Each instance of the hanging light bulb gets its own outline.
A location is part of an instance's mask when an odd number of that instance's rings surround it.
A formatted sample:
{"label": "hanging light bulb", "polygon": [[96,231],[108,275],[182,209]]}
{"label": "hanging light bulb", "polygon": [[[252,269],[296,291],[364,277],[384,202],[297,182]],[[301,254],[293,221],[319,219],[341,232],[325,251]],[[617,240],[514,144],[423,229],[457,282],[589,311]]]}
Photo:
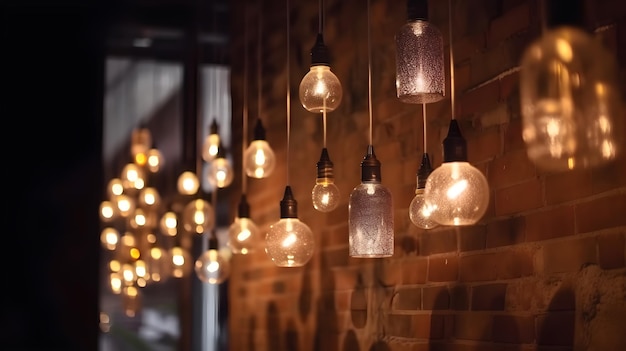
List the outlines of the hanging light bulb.
{"label": "hanging light bulb", "polygon": [[520,99],[523,122],[522,136],[527,148],[527,155],[539,168],[549,171],[561,171],[579,168],[590,168],[605,164],[617,158],[624,128],[618,66],[615,58],[603,45],[584,29],[582,17],[584,4],[583,0],[569,1],[548,0],[547,18],[547,31],[524,51],[520,67]]}
{"label": "hanging light bulb", "polygon": [[190,254],[187,250],[180,246],[175,246],[170,249],[169,256],[171,260],[172,268],[171,275],[176,278],[181,278],[187,275],[191,270],[192,263]]}
{"label": "hanging light bulb", "polygon": [[113,178],[108,182],[107,187],[107,191],[110,198],[114,198],[116,196],[122,195],[124,190],[124,187],[121,179],[119,178]]}
{"label": "hanging light bulb", "polygon": [[131,318],[136,316],[136,315],[141,308],[141,298],[139,290],[134,286],[128,286],[123,288],[121,296],[122,296],[122,302],[123,306],[126,316]]}
{"label": "hanging light bulb", "polygon": [[185,230],[190,233],[202,234],[207,231],[212,229],[215,223],[215,215],[212,204],[203,199],[194,199],[185,206],[182,216],[182,223]]}
{"label": "hanging light bulb", "polygon": [[283,198],[280,203],[280,209],[281,215],[279,221],[271,225],[266,235],[266,252],[276,265],[282,267],[297,267],[305,265],[311,258],[314,252],[315,244],[313,233],[309,227],[298,219],[297,208],[297,203],[293,196],[292,191],[290,186],[286,186]]}
{"label": "hanging light bulb", "polygon": [[242,194],[238,209],[238,215],[229,228],[228,234],[229,236],[228,245],[233,254],[247,254],[255,252],[261,243],[260,230],[250,218],[250,207],[247,201],[246,195]]}
{"label": "hanging light bulb", "polygon": [[178,217],[176,213],[172,211],[167,211],[162,215],[160,222],[160,228],[162,233],[169,236],[176,236],[177,232],[178,224]]}
{"label": "hanging light bulb", "polygon": [[116,249],[118,244],[120,240],[120,235],[118,230],[112,227],[107,227],[102,230],[101,235],[101,242],[104,247],[108,250],[113,251]]}
{"label": "hanging light bulb", "polygon": [[209,240],[208,248],[195,262],[195,271],[197,276],[200,281],[211,284],[221,284],[230,276],[230,265],[229,258],[220,251],[218,246],[218,240],[213,232]]}
{"label": "hanging light bulb", "polygon": [[443,37],[439,29],[428,21],[428,0],[407,0],[407,7],[408,20],[400,29],[395,38],[396,44],[396,79],[397,97],[403,102],[417,104],[431,103],[443,99],[445,92],[445,74]]}
{"label": "hanging light bulb", "polygon": [[153,173],[155,173],[159,171],[163,166],[165,162],[162,154],[159,149],[155,148],[151,148],[147,153],[147,160],[146,164],[149,171]]}
{"label": "hanging light bulb", "polygon": [[[131,133],[131,138],[130,147],[131,157],[136,160],[138,154],[145,156],[152,144],[152,136],[150,130],[146,128],[141,127],[139,128],[135,128]],[[145,164],[145,157],[143,163],[139,165]]]}
{"label": "hanging light bulb", "polygon": [[265,131],[261,119],[257,119],[254,134],[254,138],[246,150],[244,156],[244,166],[246,170],[246,174],[250,177],[259,179],[268,177],[274,170],[276,162],[276,158],[274,152],[265,138]]}
{"label": "hanging light bulb", "polygon": [[411,202],[409,208],[409,217],[412,223],[416,226],[423,229],[431,229],[438,226],[438,223],[431,218],[431,216],[433,209],[430,204],[425,201],[424,190],[428,176],[429,176],[432,170],[428,153],[423,153],[422,160],[416,178],[417,184],[415,192],[415,196]]}
{"label": "hanging light bulb", "polygon": [[394,223],[392,194],[381,182],[381,165],[375,156],[373,146],[369,144],[366,155],[361,163],[361,183],[353,189],[350,195],[349,202],[349,253],[351,257],[388,257],[394,254]]}
{"label": "hanging light bulb", "polygon": [[124,190],[139,190],[143,188],[145,184],[145,176],[143,171],[137,164],[133,163],[129,163],[124,166],[120,178],[123,185]]}
{"label": "hanging light bulb", "polygon": [[220,144],[219,150],[215,158],[210,163],[208,167],[207,175],[207,179],[213,187],[224,188],[228,186],[232,183],[234,176],[232,166],[229,160],[225,157],[223,149]]}
{"label": "hanging light bulb", "polygon": [[317,113],[334,111],[340,104],[342,99],[342,87],[340,82],[336,75],[331,71],[330,66],[329,51],[323,40],[323,2],[319,0],[319,29],[315,43],[311,50],[311,63],[309,72],[302,78],[299,87],[299,96],[302,106],[308,111]]}
{"label": "hanging light bulb", "polygon": [[324,147],[317,165],[317,174],[316,183],[312,190],[312,202],[315,209],[321,212],[329,212],[337,208],[340,200],[340,195],[339,188],[334,184],[333,165],[332,161],[331,161],[326,147]]}
{"label": "hanging light bulb", "polygon": [[146,187],[140,191],[139,196],[139,204],[140,206],[150,210],[156,210],[160,204],[161,198],[159,193],[157,189],[153,187]]}
{"label": "hanging light bulb", "polygon": [[116,214],[115,208],[113,202],[105,200],[101,202],[100,207],[100,219],[104,222],[109,222],[113,220]]}
{"label": "hanging light bulb", "polygon": [[189,171],[185,171],[181,173],[177,181],[177,188],[179,193],[183,195],[191,195],[196,194],[199,188],[199,181],[197,175],[193,172]]}
{"label": "hanging light bulb", "polygon": [[129,216],[132,212],[133,214],[136,206],[134,198],[125,194],[117,195],[113,200],[114,205],[115,204],[117,212],[119,213],[119,215],[125,218]]}
{"label": "hanging light bulb", "polygon": [[217,157],[220,144],[220,138],[218,132],[218,126],[216,120],[214,119],[211,124],[209,128],[209,133],[206,137],[203,143],[202,150],[202,157],[205,162],[211,162]]}

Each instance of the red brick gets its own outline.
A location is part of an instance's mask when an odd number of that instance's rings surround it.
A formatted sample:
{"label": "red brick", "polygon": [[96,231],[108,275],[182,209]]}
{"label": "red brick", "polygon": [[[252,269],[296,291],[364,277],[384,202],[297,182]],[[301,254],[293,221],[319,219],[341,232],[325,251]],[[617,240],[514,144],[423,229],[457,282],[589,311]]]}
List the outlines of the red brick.
{"label": "red brick", "polygon": [[500,154],[501,150],[501,136],[499,126],[493,126],[483,130],[476,130],[478,129],[469,130],[464,134],[467,141],[467,145],[468,161],[473,164],[490,160]]}
{"label": "red brick", "polygon": [[573,170],[571,171],[551,174],[547,174],[545,178],[545,186],[546,200],[548,204],[556,204],[581,198],[588,196],[592,194],[592,174],[590,170]]}
{"label": "red brick", "polygon": [[460,270],[460,281],[466,282],[473,281],[488,281],[492,280],[517,278],[529,275],[533,273],[533,264],[532,255],[528,252],[521,250],[514,251],[491,253],[483,253],[461,257],[459,262]]}
{"label": "red brick", "polygon": [[419,235],[418,240],[419,238],[420,253],[423,255],[428,255],[440,253],[452,252],[457,250],[457,241],[455,228],[436,228],[433,230],[426,231]]}
{"label": "red brick", "polygon": [[535,320],[534,316],[495,315],[493,322],[493,330],[492,337],[495,342],[509,343],[514,344],[529,344],[534,342],[535,338]]}
{"label": "red brick", "polygon": [[385,329],[390,336],[407,337],[413,337],[412,322],[412,315],[407,315],[389,314],[385,321]]}
{"label": "red brick", "polygon": [[[457,40],[453,43],[454,57],[456,64],[463,62],[480,52],[484,50],[486,45],[486,39],[483,33],[472,35],[464,37],[463,40]],[[475,82],[470,82],[472,85],[477,83]]]}
{"label": "red brick", "polygon": [[535,165],[529,159],[525,150],[520,149],[505,154],[492,160],[488,171],[489,177],[489,183],[491,187],[498,189],[506,187],[525,181],[531,180],[536,177],[537,174]]}
{"label": "red brick", "polygon": [[395,310],[420,310],[422,307],[422,293],[421,288],[409,287],[404,287],[396,290],[394,296],[392,300],[392,308]]}
{"label": "red brick", "polygon": [[519,96],[519,71],[515,71],[503,76],[500,80],[500,100],[505,101],[513,96],[516,98]]}
{"label": "red brick", "polygon": [[450,297],[449,292],[446,286],[438,286],[436,287],[425,287],[423,290],[423,294],[422,301],[424,310],[446,310],[450,308]]}
{"label": "red brick", "polygon": [[410,316],[412,317],[413,333],[412,338],[423,339],[430,339],[432,331],[431,330],[431,314],[419,313],[421,314],[417,314]]}
{"label": "red brick", "polygon": [[504,246],[514,245],[525,241],[525,229],[526,231],[525,217],[513,217],[488,223],[486,231],[486,247],[489,248]]}
{"label": "red brick", "polygon": [[574,338],[575,321],[573,312],[551,312],[537,317],[537,345],[563,346],[572,346]]}
{"label": "red brick", "polygon": [[510,10],[503,15],[491,21],[488,32],[487,39],[487,46],[492,47],[498,44],[505,39],[529,27],[530,19],[530,14],[528,2],[525,2]]}
{"label": "red brick", "polygon": [[515,119],[512,119],[508,124],[503,126],[504,132],[504,152],[507,153],[514,150],[518,150],[522,149],[525,150],[525,143],[522,137],[522,120],[519,118]]}
{"label": "red brick", "polygon": [[602,167],[595,168],[591,171],[592,185],[592,193],[597,194],[622,187],[626,187],[626,160],[623,158],[619,160]]}
{"label": "red brick", "polygon": [[596,242],[594,237],[585,237],[581,238],[575,238],[564,240],[557,242],[550,242],[543,245],[543,272],[548,273],[575,272],[579,270],[583,265],[591,263],[597,263],[596,252]]}
{"label": "red brick", "polygon": [[429,260],[429,264],[428,281],[433,282],[437,282],[456,281],[458,278],[458,258],[455,256],[448,256],[446,257],[431,257]]}
{"label": "red brick", "polygon": [[525,220],[526,224],[526,242],[532,242],[545,240],[572,235],[575,233],[575,212],[573,206],[564,206],[545,211],[539,212],[527,215]]}
{"label": "red brick", "polygon": [[466,286],[460,285],[456,285],[449,288],[450,298],[451,302],[450,303],[450,309],[457,311],[463,311],[469,309],[469,290]]}
{"label": "red brick", "polygon": [[354,289],[357,285],[359,272],[357,270],[350,268],[337,268],[327,271],[329,272],[323,275],[332,275],[334,278],[332,284],[333,289],[339,291],[346,290],[350,290]]}
{"label": "red brick", "polygon": [[471,309],[474,311],[486,310],[495,311],[504,311],[507,284],[486,284],[484,285],[479,285],[472,287]]}
{"label": "red brick", "polygon": [[491,333],[493,322],[493,315],[482,313],[469,312],[467,313],[459,313],[455,315],[454,324],[454,335],[456,339],[473,340],[480,340],[487,341],[491,340]]}
{"label": "red brick", "polygon": [[404,260],[403,259],[402,278],[402,284],[406,285],[421,284],[426,283],[428,264],[428,258],[409,258]]}
{"label": "red brick", "polygon": [[535,179],[526,182],[502,189],[496,191],[495,197],[496,215],[508,215],[542,207],[543,202],[541,180]]}
{"label": "red brick", "polygon": [[495,80],[465,93],[464,93],[460,100],[461,116],[466,117],[487,111],[497,104],[500,96],[500,90],[499,81]]}
{"label": "red brick", "polygon": [[626,241],[626,230],[615,233],[600,234],[598,237],[599,261],[600,267],[604,269],[612,269],[624,267],[626,263],[625,258],[625,253],[626,249],[625,245]]}
{"label": "red brick", "polygon": [[484,249],[486,245],[486,225],[474,225],[472,226],[466,226],[458,228],[459,234],[459,248],[461,252],[467,251],[471,251]]}
{"label": "red brick", "polygon": [[398,260],[385,259],[380,261],[379,263],[375,265],[375,275],[377,280],[381,285],[386,286],[393,286],[402,283],[402,267],[404,266],[402,261]]}
{"label": "red brick", "polygon": [[578,233],[584,233],[609,228],[626,225],[626,192],[614,195],[600,198],[587,202],[576,205],[576,218]]}

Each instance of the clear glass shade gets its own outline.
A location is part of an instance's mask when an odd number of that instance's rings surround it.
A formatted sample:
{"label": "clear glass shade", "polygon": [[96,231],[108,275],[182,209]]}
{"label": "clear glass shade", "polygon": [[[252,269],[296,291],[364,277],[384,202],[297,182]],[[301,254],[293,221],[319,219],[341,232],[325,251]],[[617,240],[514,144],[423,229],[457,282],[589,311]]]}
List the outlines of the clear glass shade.
{"label": "clear glass shade", "polygon": [[321,212],[329,212],[337,208],[340,201],[340,192],[338,187],[334,183],[332,179],[326,178],[316,178],[316,184],[312,190],[312,202],[315,209]]}
{"label": "clear glass shade", "polygon": [[433,208],[430,204],[425,201],[424,193],[424,189],[417,189],[416,194],[410,204],[409,209],[409,217],[412,223],[419,228],[424,229],[431,229],[438,226],[438,223],[432,219]]}
{"label": "clear glass shade", "polygon": [[439,29],[427,21],[415,20],[406,23],[399,31],[395,37],[396,45],[396,80],[397,96],[403,103],[422,104],[435,102],[442,99],[445,94],[445,74],[443,38]]}
{"label": "clear glass shade", "polygon": [[243,158],[243,163],[245,168],[246,174],[250,177],[259,179],[268,177],[274,170],[276,162],[276,158],[274,152],[266,140],[253,140],[244,153]]}
{"label": "clear glass shade", "polygon": [[185,230],[191,233],[202,234],[209,231],[213,228],[215,221],[215,213],[212,205],[205,200],[201,199],[194,199],[184,207],[182,218],[182,223]]}
{"label": "clear glass shade", "polygon": [[394,251],[394,223],[392,194],[386,187],[379,183],[373,182],[363,182],[354,188],[349,199],[349,253],[351,257],[361,257],[365,258],[370,257],[388,257],[393,255]]}
{"label": "clear glass shade", "polygon": [[249,218],[245,217],[237,217],[229,228],[228,236],[229,235],[228,245],[233,254],[246,254],[254,252],[259,246],[265,244],[263,243],[260,231],[256,224]]}
{"label": "clear glass shade", "polygon": [[432,211],[430,218],[441,225],[460,226],[476,224],[483,216],[489,204],[489,185],[483,173],[468,162],[445,162],[430,174],[426,182],[424,193],[428,208]]}
{"label": "clear glass shade", "polygon": [[202,150],[202,157],[205,162],[210,162],[214,160],[217,156],[219,149],[220,139],[219,134],[208,134],[203,143]]}
{"label": "clear glass shade", "polygon": [[207,179],[209,183],[213,186],[220,188],[224,188],[228,186],[232,183],[234,176],[233,170],[231,164],[229,160],[223,157],[216,158],[209,164],[207,172]]}
{"label": "clear glass shade", "polygon": [[340,81],[327,65],[313,65],[305,76],[301,80],[299,88],[299,96],[302,106],[307,110],[314,113],[331,112],[335,110],[340,105],[342,98],[342,87]]}
{"label": "clear glass shade", "polygon": [[199,180],[196,174],[190,171],[184,171],[179,177],[177,181],[177,189],[180,194],[185,195],[192,195],[198,192],[199,186]]}
{"label": "clear glass shade", "polygon": [[216,249],[211,249],[204,251],[195,262],[195,271],[197,276],[200,281],[211,284],[219,284],[225,281],[230,276],[230,265],[229,258]]}
{"label": "clear glass shade", "polygon": [[314,235],[309,227],[297,218],[281,218],[279,221],[270,226],[269,230],[266,235],[266,252],[276,265],[282,267],[297,267],[305,265],[313,255],[315,247]]}
{"label": "clear glass shade", "polygon": [[520,81],[520,99],[523,122],[523,138],[526,144],[528,156],[539,168],[550,171],[559,171],[597,166],[616,159],[624,129],[620,88],[617,79],[621,76],[615,59],[599,41],[583,30],[573,27],[559,27],[548,31],[526,49],[521,62]]}

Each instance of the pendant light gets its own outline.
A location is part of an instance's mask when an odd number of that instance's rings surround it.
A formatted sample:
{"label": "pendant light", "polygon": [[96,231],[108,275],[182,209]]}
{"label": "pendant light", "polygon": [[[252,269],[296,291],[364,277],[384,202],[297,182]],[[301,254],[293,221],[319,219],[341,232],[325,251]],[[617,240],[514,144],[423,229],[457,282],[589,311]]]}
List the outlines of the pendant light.
{"label": "pendant light", "polygon": [[619,80],[620,74],[616,59],[584,26],[584,0],[547,0],[546,31],[526,49],[522,57],[520,75],[520,99],[523,124],[523,139],[526,145],[528,156],[538,168],[548,171],[561,171],[579,168],[589,168],[605,164],[615,159],[621,151],[619,146],[623,137],[623,116]]}
{"label": "pendant light", "polygon": [[[262,64],[261,58],[262,40],[262,11],[260,11],[259,20],[257,51],[257,70],[258,98],[257,119],[253,139],[244,154],[243,165],[248,176],[253,178],[260,179],[269,177],[272,173],[275,167],[276,157],[274,152],[266,139],[265,130],[261,119],[262,103],[262,76],[261,72]],[[259,0],[259,9],[263,9],[262,2],[263,1]]]}
{"label": "pendant light", "polygon": [[290,99],[290,71],[289,67],[290,35],[290,11],[289,0],[287,0],[286,13],[287,11],[287,75],[286,73],[287,95],[286,103],[287,109],[287,163],[286,167],[287,173],[287,185],[286,185],[283,198],[280,203],[280,220],[271,225],[266,235],[266,252],[275,264],[280,267],[299,267],[304,265],[310,260],[313,255],[315,246],[315,242],[313,234],[310,228],[303,222],[298,219],[297,206],[297,202],[294,197],[289,182],[290,129]]}
{"label": "pendant light", "polygon": [[177,188],[178,192],[182,195],[191,195],[196,194],[198,190],[200,185],[199,180],[197,176],[194,172],[190,171],[184,171],[179,175],[177,182]]}
{"label": "pendant light", "polygon": [[[211,284],[220,284],[226,280],[230,274],[230,257],[224,254],[219,248],[219,243],[216,234],[215,227],[203,234],[203,253],[199,256],[195,262],[194,269],[197,276],[200,281]],[[212,194],[212,201],[215,205],[213,209],[216,211],[217,201],[217,193],[215,190]],[[216,212],[213,217],[217,217]]]}
{"label": "pendant light", "polygon": [[312,190],[312,202],[315,209],[321,212],[329,212],[337,208],[340,200],[340,192],[338,187],[334,183],[333,164],[330,158],[326,145],[326,111],[323,111],[323,148],[318,162],[317,163],[317,174],[316,183]]}
{"label": "pendant light", "polygon": [[477,223],[485,213],[489,203],[489,185],[483,173],[467,161],[467,144],[461,133],[458,123],[455,117],[455,99],[453,46],[452,33],[452,7],[451,0],[449,0],[449,20],[450,82],[451,120],[447,136],[443,141],[443,163],[429,175],[425,187],[424,194],[427,204],[432,209],[431,218],[439,224],[457,226],[471,225]]}
{"label": "pendant light", "polygon": [[215,159],[209,163],[207,171],[207,179],[211,186],[219,188],[224,188],[228,186],[232,183],[234,177],[233,170],[230,160],[226,157],[224,147],[220,144],[218,148],[218,152]]}
{"label": "pendant light", "polygon": [[[242,191],[240,201],[238,205],[238,211],[237,216],[229,227],[228,234],[228,246],[233,254],[247,254],[255,252],[257,248],[261,243],[260,231],[250,217],[250,206],[247,201],[247,177],[245,169],[242,166],[242,173],[241,177]],[[242,163],[245,158],[245,151],[247,143],[246,137],[248,129],[248,44],[247,36],[248,28],[246,24],[245,29],[244,65],[243,84],[242,129]]]}
{"label": "pendant light", "polygon": [[421,163],[416,176],[416,184],[415,196],[411,202],[409,208],[409,217],[412,223],[416,226],[423,229],[431,229],[439,225],[431,217],[433,210],[430,204],[425,201],[424,190],[427,179],[432,171],[429,154],[427,152],[427,134],[426,105],[422,103],[423,127],[423,153]]}
{"label": "pendant light", "polygon": [[209,127],[209,132],[205,139],[203,143],[202,150],[202,157],[204,161],[208,163],[214,160],[218,153],[220,143],[220,139],[218,131],[218,125],[215,119],[213,119]]}
{"label": "pendant light", "polygon": [[445,92],[445,74],[443,37],[439,29],[428,21],[428,0],[407,0],[407,21],[400,29],[395,38],[396,46],[396,81],[397,97],[404,103],[422,104],[435,102],[443,99]]}
{"label": "pendant light", "polygon": [[381,184],[381,163],[375,156],[373,144],[372,92],[371,73],[371,45],[370,22],[370,1],[368,0],[368,77],[369,133],[369,142],[366,154],[361,164],[361,183],[352,190],[349,200],[349,253],[351,257],[371,258],[388,257],[394,254],[394,224],[392,195],[388,188]]}
{"label": "pendant light", "polygon": [[317,113],[334,111],[341,103],[343,93],[341,83],[337,77],[330,69],[330,61],[328,49],[323,40],[324,10],[323,1],[319,0],[319,28],[315,43],[311,50],[311,63],[309,72],[302,79],[299,86],[299,96],[302,106],[308,111]]}
{"label": "pendant light", "polygon": [[215,215],[213,207],[209,202],[204,199],[199,197],[190,201],[183,210],[181,221],[185,230],[190,233],[202,234],[207,231],[212,229],[215,223]]}

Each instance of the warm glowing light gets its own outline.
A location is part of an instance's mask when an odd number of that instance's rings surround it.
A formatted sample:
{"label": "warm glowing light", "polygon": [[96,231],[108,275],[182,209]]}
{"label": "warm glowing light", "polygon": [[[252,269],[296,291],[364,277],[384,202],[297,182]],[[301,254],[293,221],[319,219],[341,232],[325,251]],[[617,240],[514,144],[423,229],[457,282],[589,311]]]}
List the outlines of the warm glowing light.
{"label": "warm glowing light", "polygon": [[340,200],[340,194],[339,189],[334,183],[332,179],[324,178],[319,178],[316,180],[316,184],[312,190],[312,202],[315,209],[321,212],[329,212],[337,208],[339,204]]}
{"label": "warm glowing light", "polygon": [[106,222],[112,220],[115,214],[114,204],[110,201],[102,201],[100,205],[100,218],[104,221]]}
{"label": "warm glowing light", "polygon": [[302,106],[307,110],[314,113],[331,112],[335,110],[341,103],[343,94],[341,83],[337,77],[331,70],[330,66],[323,64],[311,66],[309,71],[301,80],[299,88],[299,96]]}
{"label": "warm glowing light", "polygon": [[122,184],[125,189],[137,189],[139,190],[143,188],[145,184],[144,174],[140,167],[134,163],[129,163],[123,168],[121,178]]}
{"label": "warm glowing light", "polygon": [[212,205],[205,200],[201,199],[195,199],[188,204],[183,211],[182,220],[183,226],[188,232],[201,234],[212,229],[215,219],[215,214]]}
{"label": "warm glowing light", "polygon": [[234,178],[234,173],[230,162],[227,158],[219,157],[214,159],[209,166],[208,171],[207,179],[211,185],[220,188],[224,188],[230,185]]}
{"label": "warm glowing light", "polygon": [[179,193],[183,195],[192,195],[198,192],[199,186],[199,182],[198,178],[195,173],[189,171],[185,171],[179,176],[177,184],[177,188]]}
{"label": "warm glowing light", "polygon": [[219,134],[212,134],[207,135],[204,141],[202,149],[202,157],[205,162],[212,162],[216,157],[218,155],[220,140]]}
{"label": "warm glowing light", "polygon": [[455,199],[459,197],[467,188],[468,184],[467,180],[464,179],[457,182],[450,186],[446,193],[447,197],[450,199]]}
{"label": "warm glowing light", "polygon": [[177,233],[178,219],[176,213],[172,211],[167,211],[169,212],[164,213],[161,219],[160,224],[160,228],[162,233],[170,236],[175,236]]}
{"label": "warm glowing light", "polygon": [[273,151],[266,140],[253,140],[244,153],[243,158],[246,174],[250,177],[259,179],[268,177],[273,171],[275,167],[275,155]]}
{"label": "warm glowing light", "polygon": [[112,178],[109,182],[107,187],[109,195],[112,198],[123,194],[124,188],[121,179],[117,178]]}
{"label": "warm glowing light", "polygon": [[153,173],[154,173],[158,172],[165,162],[161,153],[158,149],[153,149],[148,150],[147,158],[147,162],[148,170]]}
{"label": "warm glowing light", "polygon": [[119,213],[122,217],[128,217],[135,209],[135,205],[134,200],[130,197],[126,195],[123,194],[118,196],[114,199],[117,209]]}
{"label": "warm glowing light", "polygon": [[145,187],[140,193],[139,198],[141,206],[148,208],[155,208],[160,202],[160,195],[157,189],[153,187]]}
{"label": "warm glowing light", "polygon": [[112,251],[115,250],[120,239],[120,235],[118,231],[115,228],[109,227],[102,229],[101,236],[101,241],[104,247],[107,249]]}
{"label": "warm glowing light", "polygon": [[109,263],[109,269],[113,272],[118,272],[121,268],[121,263],[117,260],[111,260]]}
{"label": "warm glowing light", "polygon": [[296,267],[305,265],[311,258],[314,252],[315,241],[311,229],[297,218],[281,218],[278,222],[271,225],[266,235],[266,252],[272,260],[277,266],[288,267]]}
{"label": "warm glowing light", "polygon": [[230,276],[230,268],[229,257],[216,248],[211,248],[205,251],[195,262],[195,271],[197,276],[200,281],[211,284],[219,284],[225,281]]}
{"label": "warm glowing light", "polygon": [[229,228],[228,236],[229,234],[228,246],[233,254],[247,254],[255,251],[262,244],[262,240],[260,231],[254,222],[249,217],[236,217],[234,221]]}

